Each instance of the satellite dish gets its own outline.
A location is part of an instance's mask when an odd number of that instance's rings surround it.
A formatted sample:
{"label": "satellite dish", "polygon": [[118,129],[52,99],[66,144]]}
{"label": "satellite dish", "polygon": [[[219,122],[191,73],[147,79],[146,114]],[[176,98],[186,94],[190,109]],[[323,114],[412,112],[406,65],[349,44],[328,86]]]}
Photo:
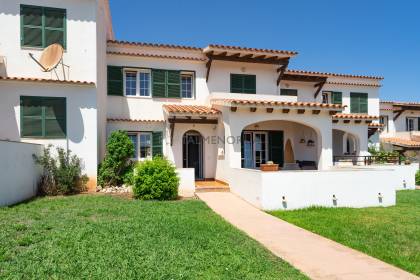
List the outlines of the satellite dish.
{"label": "satellite dish", "polygon": [[64,66],[69,67],[69,66],[64,64],[63,61],[63,57],[64,49],[60,44],[56,43],[53,44],[49,45],[48,47],[44,49],[39,60],[39,61],[36,59],[32,53],[29,53],[30,57],[41,67],[43,72],[49,72],[54,71],[57,77],[58,80],[59,78],[56,70],[59,64],[61,64],[63,68],[64,81],[66,79],[65,75]]}

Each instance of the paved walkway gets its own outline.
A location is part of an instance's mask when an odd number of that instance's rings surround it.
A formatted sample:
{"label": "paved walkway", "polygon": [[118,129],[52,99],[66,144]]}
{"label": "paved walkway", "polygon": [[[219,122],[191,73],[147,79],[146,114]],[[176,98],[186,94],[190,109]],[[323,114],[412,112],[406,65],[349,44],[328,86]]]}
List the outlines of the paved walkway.
{"label": "paved walkway", "polygon": [[288,262],[308,276],[313,279],[378,279],[382,280],[391,279],[420,279],[413,275],[393,266],[315,234],[288,223],[261,211],[229,192],[196,193],[207,205],[229,222],[262,244],[277,256]]}

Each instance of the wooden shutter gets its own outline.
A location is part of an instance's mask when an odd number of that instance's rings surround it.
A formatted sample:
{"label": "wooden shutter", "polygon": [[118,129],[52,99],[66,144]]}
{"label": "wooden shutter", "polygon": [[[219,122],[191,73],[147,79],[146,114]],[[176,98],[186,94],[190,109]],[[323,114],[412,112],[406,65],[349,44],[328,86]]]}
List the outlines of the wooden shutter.
{"label": "wooden shutter", "polygon": [[332,92],[331,95],[331,100],[332,104],[342,104],[342,92]]}
{"label": "wooden shutter", "polygon": [[229,90],[233,93],[243,93],[243,79],[242,75],[235,74],[231,74],[230,77],[230,84],[231,90]]}
{"label": "wooden shutter", "polygon": [[181,79],[180,75],[180,71],[176,71],[168,70],[166,74],[167,78],[167,97],[172,98],[180,98],[181,96],[181,92],[180,79]]}
{"label": "wooden shutter", "polygon": [[360,112],[358,113],[368,113],[368,94],[366,93],[360,93],[359,102],[359,106]]}
{"label": "wooden shutter", "polygon": [[275,163],[281,165],[279,166],[283,166],[284,158],[283,137],[283,131],[269,131],[268,136],[268,142],[269,160],[273,161]]}
{"label": "wooden shutter", "polygon": [[57,43],[61,44],[65,49],[66,45],[65,38],[66,14],[66,10],[60,9],[48,8],[44,8],[44,33],[45,39],[44,37],[45,47],[46,47],[52,44]]}
{"label": "wooden shutter", "polygon": [[351,94],[350,92],[350,109],[351,113],[368,113],[368,94],[366,93],[356,93],[352,92]]}
{"label": "wooden shutter", "polygon": [[21,23],[21,46],[39,47],[43,47],[43,37],[42,32],[43,34],[42,15],[42,7],[38,7],[21,5],[20,9]]}
{"label": "wooden shutter", "polygon": [[244,75],[244,88],[243,92],[246,93],[255,94],[256,92],[256,76],[254,75]]}
{"label": "wooden shutter", "polygon": [[152,135],[152,155],[153,157],[158,156],[163,156],[163,146],[162,142],[163,134],[162,132],[153,132]]}
{"label": "wooden shutter", "polygon": [[107,79],[108,95],[123,96],[123,71],[122,67],[118,66],[108,66],[107,69]]}
{"label": "wooden shutter", "polygon": [[166,97],[166,71],[164,70],[153,69],[152,72],[152,96],[155,97]]}
{"label": "wooden shutter", "polygon": [[359,113],[360,109],[359,108],[359,98],[357,93],[350,93],[350,109],[351,113]]}

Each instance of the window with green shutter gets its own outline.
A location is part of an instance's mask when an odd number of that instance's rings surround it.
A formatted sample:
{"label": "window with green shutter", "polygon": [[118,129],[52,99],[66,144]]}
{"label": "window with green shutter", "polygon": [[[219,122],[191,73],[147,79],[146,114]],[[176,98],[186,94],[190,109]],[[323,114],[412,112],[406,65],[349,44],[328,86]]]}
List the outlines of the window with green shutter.
{"label": "window with green shutter", "polygon": [[256,77],[255,75],[235,74],[231,74],[230,77],[230,87],[232,88],[229,90],[233,93],[240,93],[255,94],[256,92]]}
{"label": "window with green shutter", "polygon": [[333,92],[335,91],[331,92],[331,103],[334,104],[340,104],[341,106],[342,102],[342,92]]}
{"label": "window with green shutter", "polygon": [[61,44],[66,49],[66,10],[62,9],[34,6],[22,5],[20,6],[21,28],[21,45],[27,47],[35,47],[44,48],[52,44],[57,43]]}
{"label": "window with green shutter", "polygon": [[285,96],[298,96],[298,90],[296,89],[280,89],[280,95]]}
{"label": "window with green shutter", "polygon": [[168,98],[181,98],[181,76],[180,71],[174,70],[170,70],[152,69],[152,96],[154,97],[163,98],[167,97]]}
{"label": "window with green shutter", "polygon": [[367,93],[363,93],[351,92],[350,95],[350,112],[353,113],[368,113],[368,95]]}
{"label": "window with green shutter", "polygon": [[123,95],[123,68],[120,66],[107,66],[107,89],[108,95],[124,96]]}
{"label": "window with green shutter", "polygon": [[163,133],[161,132],[152,132],[152,153],[153,157],[158,156],[163,156],[163,143],[162,145],[163,139]]}
{"label": "window with green shutter", "polygon": [[58,139],[66,137],[66,98],[56,97],[46,97],[20,96],[20,103],[21,127],[21,137],[40,138],[56,138]]}

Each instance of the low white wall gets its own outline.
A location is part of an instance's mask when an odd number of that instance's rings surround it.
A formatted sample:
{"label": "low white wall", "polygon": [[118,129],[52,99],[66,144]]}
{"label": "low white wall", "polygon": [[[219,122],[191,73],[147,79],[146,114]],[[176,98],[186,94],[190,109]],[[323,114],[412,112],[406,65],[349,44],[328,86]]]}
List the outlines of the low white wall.
{"label": "low white wall", "polygon": [[195,188],[195,177],[194,168],[177,168],[177,172],[180,179],[180,182],[178,192],[180,196],[186,197],[190,197],[194,196]]}
{"label": "low white wall", "polygon": [[8,141],[0,141],[0,206],[5,206],[14,204],[30,198],[36,195],[37,191],[37,183],[41,172],[41,168],[35,164],[32,155],[35,154],[39,155],[42,151],[42,145]]}
{"label": "low white wall", "polygon": [[409,165],[375,165],[370,168],[377,169],[388,169],[386,170],[392,169],[394,174],[390,179],[393,185],[396,190],[414,189],[416,188],[415,179],[415,175],[419,167],[419,163],[413,163]]}
{"label": "low white wall", "polygon": [[228,184],[229,182],[230,190],[231,192],[239,196],[243,199],[257,207],[261,208],[262,188],[262,183],[261,172],[257,170],[250,169],[232,168],[228,168],[228,170],[226,173],[229,177]]}
{"label": "low white wall", "polygon": [[[336,207],[353,207],[358,208],[362,207],[383,206],[388,206],[395,205],[396,195],[393,177],[395,174],[393,170],[377,169],[366,169],[355,170],[308,171],[291,171],[269,172],[261,172],[262,184],[262,201],[261,208],[265,210],[285,209],[286,210],[302,208],[313,206]],[[337,201],[334,201],[334,194]]]}

